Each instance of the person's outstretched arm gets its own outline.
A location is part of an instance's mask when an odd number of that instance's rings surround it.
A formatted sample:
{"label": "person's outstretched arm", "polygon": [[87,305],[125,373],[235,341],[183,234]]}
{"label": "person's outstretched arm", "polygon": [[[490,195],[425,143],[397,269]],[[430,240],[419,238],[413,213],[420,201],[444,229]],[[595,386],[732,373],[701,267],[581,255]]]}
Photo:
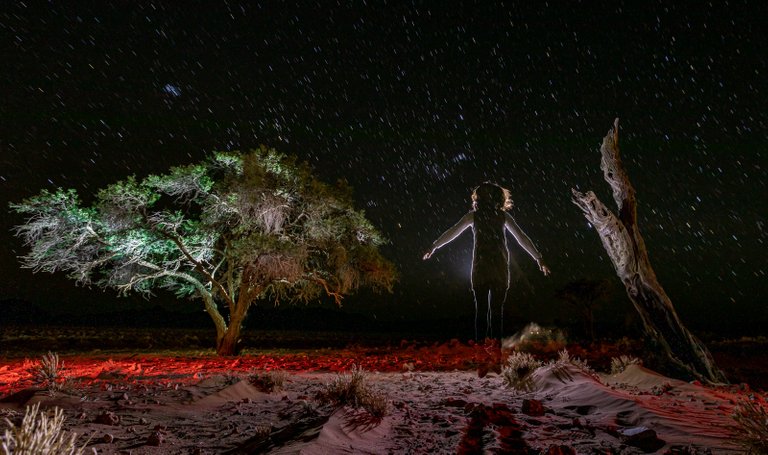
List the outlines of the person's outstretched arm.
{"label": "person's outstretched arm", "polygon": [[456,238],[473,223],[473,212],[471,211],[464,216],[453,226],[444,232],[432,245],[429,251],[426,252],[423,257],[424,260],[429,259],[435,251]]}
{"label": "person's outstretched arm", "polygon": [[544,264],[541,253],[536,248],[531,240],[522,230],[508,212],[505,212],[505,227],[515,238],[517,242],[537,263],[540,270],[545,275],[549,275],[551,270]]}

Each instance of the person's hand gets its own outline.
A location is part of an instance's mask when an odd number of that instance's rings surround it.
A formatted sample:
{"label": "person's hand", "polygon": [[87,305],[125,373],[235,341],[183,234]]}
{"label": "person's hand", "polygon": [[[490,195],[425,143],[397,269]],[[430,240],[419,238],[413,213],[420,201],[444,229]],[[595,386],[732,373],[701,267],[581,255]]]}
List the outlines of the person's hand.
{"label": "person's hand", "polygon": [[428,260],[432,255],[434,251],[435,250],[429,250],[431,251],[427,251],[423,256],[423,260]]}
{"label": "person's hand", "polygon": [[546,276],[547,276],[551,274],[551,272],[547,265],[542,261],[544,260],[539,260],[537,261],[540,271]]}

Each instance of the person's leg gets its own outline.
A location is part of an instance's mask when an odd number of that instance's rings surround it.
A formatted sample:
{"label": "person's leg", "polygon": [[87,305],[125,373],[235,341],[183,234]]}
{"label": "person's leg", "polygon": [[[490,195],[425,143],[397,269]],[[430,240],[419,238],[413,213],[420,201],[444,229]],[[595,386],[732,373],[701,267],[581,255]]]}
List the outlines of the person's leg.
{"label": "person's leg", "polygon": [[473,286],[472,290],[473,294],[474,307],[475,311],[474,322],[474,339],[476,342],[479,341],[478,312],[480,307],[479,302],[481,299],[481,291],[478,287]]}
{"label": "person's leg", "polygon": [[488,288],[485,292],[486,297],[485,302],[486,310],[485,339],[493,339],[493,320],[492,295],[492,289]]}
{"label": "person's leg", "polygon": [[[507,288],[506,283],[497,283],[489,289],[489,300],[488,304],[489,318],[489,337],[497,338],[500,342],[503,337],[503,320],[504,306],[507,294]],[[495,318],[497,327],[491,331],[490,320]]]}
{"label": "person's leg", "polygon": [[[475,308],[475,341],[481,341],[485,338],[490,337],[491,319],[490,296],[490,288],[486,285],[479,283],[473,286],[473,292]],[[482,315],[480,315],[480,311],[484,311]]]}

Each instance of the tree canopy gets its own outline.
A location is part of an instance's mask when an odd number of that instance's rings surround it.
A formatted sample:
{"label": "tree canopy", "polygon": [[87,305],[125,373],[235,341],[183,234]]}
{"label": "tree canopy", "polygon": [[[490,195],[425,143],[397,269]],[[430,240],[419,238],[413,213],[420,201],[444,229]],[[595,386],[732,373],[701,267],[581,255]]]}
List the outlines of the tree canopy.
{"label": "tree canopy", "polygon": [[130,176],[99,191],[93,204],[85,207],[74,189],[46,190],[10,207],[27,218],[15,229],[30,251],[21,258],[22,266],[36,271],[63,272],[78,283],[116,289],[120,294],[135,292],[150,296],[155,289],[168,289],[180,297],[199,297],[216,325],[218,351],[222,354],[234,354],[241,324],[252,302],[263,299],[281,302],[306,302],[328,295],[340,304],[342,297],[365,285],[378,290],[390,290],[396,277],[394,266],[381,255],[378,248],[385,240],[360,210],[354,209],[351,189],[343,182],[331,186],[316,179],[308,165],[270,149],[264,148],[246,153],[218,152],[202,163],[173,168],[165,175],[152,175],[140,180]]}

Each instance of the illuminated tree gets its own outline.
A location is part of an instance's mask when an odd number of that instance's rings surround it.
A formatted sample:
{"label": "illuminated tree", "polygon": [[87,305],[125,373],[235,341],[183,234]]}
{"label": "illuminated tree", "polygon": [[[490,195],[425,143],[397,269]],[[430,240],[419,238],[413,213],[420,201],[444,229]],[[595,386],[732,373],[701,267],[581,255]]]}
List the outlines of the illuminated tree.
{"label": "illuminated tree", "polygon": [[140,181],[132,177],[101,189],[91,207],[83,207],[75,190],[45,191],[10,207],[27,218],[15,231],[31,250],[21,258],[22,265],[35,271],[64,272],[78,283],[116,289],[121,294],[136,292],[149,296],[156,289],[169,289],[180,297],[199,297],[216,327],[217,352],[221,355],[237,354],[241,328],[250,306],[260,299],[282,302],[306,302],[328,295],[339,305],[343,296],[362,286],[391,290],[395,274],[393,265],[379,254],[378,248],[384,241],[362,212],[354,209],[350,190],[342,183],[332,187],[314,179],[308,166],[266,148],[246,153],[217,153],[204,163],[174,168],[164,175],[152,175]]}
{"label": "illuminated tree", "polygon": [[601,166],[605,179],[611,188],[614,201],[618,209],[618,216],[605,206],[592,191],[584,193],[572,189],[573,201],[582,211],[585,217],[597,232],[618,276],[624,285],[628,296],[641,318],[647,339],[647,351],[659,368],[686,377],[714,383],[726,382],[725,375],[716,365],[708,349],[681,322],[670,299],[659,282],[651,265],[643,238],[640,233],[637,221],[637,203],[635,191],[623,166],[619,152],[618,117],[612,130],[604,137],[600,150],[602,155]]}

